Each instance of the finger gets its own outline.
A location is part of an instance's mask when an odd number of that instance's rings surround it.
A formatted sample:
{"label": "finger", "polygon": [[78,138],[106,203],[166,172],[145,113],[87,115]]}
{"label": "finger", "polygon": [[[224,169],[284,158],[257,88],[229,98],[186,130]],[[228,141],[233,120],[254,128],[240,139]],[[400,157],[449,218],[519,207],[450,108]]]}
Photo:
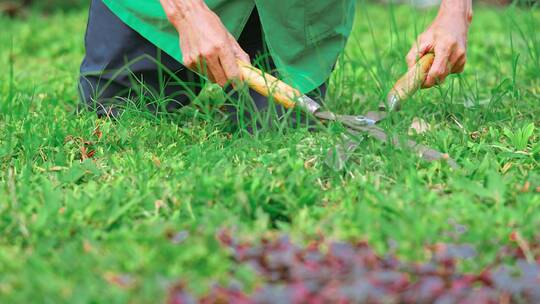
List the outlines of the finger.
{"label": "finger", "polygon": [[221,86],[225,86],[228,80],[227,81],[226,73],[225,73],[220,61],[218,55],[212,55],[206,58],[208,71],[209,71],[209,77],[211,74],[210,80],[215,83],[216,83]]}
{"label": "finger", "polygon": [[454,67],[453,68],[452,73],[454,73],[458,74],[463,72],[465,68],[466,63],[466,59],[461,59],[463,60],[458,61]]}
{"label": "finger", "polygon": [[193,66],[195,67],[190,69],[201,75],[205,77],[212,83],[217,83],[217,82],[216,78],[212,72],[209,67],[208,60],[204,59],[205,58],[200,57],[200,59],[196,60],[196,64]]}
{"label": "finger", "polygon": [[186,65],[190,70],[206,78],[212,82],[212,83],[216,83],[216,79],[212,71],[209,67],[209,61],[201,55],[196,59],[192,60],[190,65]]}
{"label": "finger", "polygon": [[230,33],[229,35],[233,48],[234,54],[236,57],[237,58],[244,62],[249,63],[251,62],[250,56],[243,50],[234,37]]}
{"label": "finger", "polygon": [[244,51],[243,50],[240,46],[234,48],[234,52],[236,57],[237,58],[244,62],[249,63],[251,62],[250,56]]}
{"label": "finger", "polygon": [[226,76],[227,80],[234,81],[238,81],[240,78],[240,71],[236,58],[234,51],[232,49],[224,48],[219,57],[220,61]]}
{"label": "finger", "polygon": [[188,55],[183,55],[183,62],[184,66],[193,71],[197,73],[202,73],[202,69],[203,71],[201,64],[199,63],[199,59],[197,59]]}
{"label": "finger", "polygon": [[441,83],[444,81],[450,70],[448,65],[450,52],[449,48],[445,47],[441,47],[439,48],[435,48],[435,59],[424,84],[424,88],[429,88]]}
{"label": "finger", "polygon": [[467,57],[466,55],[466,51],[462,48],[458,48],[452,53],[450,61],[451,71],[453,73],[459,73],[463,72],[466,62]]}
{"label": "finger", "polygon": [[203,67],[202,67],[200,58],[186,51],[182,52],[182,62],[184,66],[191,70],[195,72],[201,73],[203,71]]}
{"label": "finger", "polygon": [[410,50],[406,57],[406,60],[409,67],[410,68],[414,67],[419,58],[423,56],[427,53],[431,51],[432,45],[430,42],[419,42],[414,45]]}
{"label": "finger", "polygon": [[202,63],[201,58],[198,53],[193,51],[199,49],[199,44],[197,39],[188,33],[189,34],[183,35],[179,35],[180,44],[180,48],[182,52],[182,56],[183,64],[190,69],[196,72],[200,72],[204,69],[201,69],[200,63]]}

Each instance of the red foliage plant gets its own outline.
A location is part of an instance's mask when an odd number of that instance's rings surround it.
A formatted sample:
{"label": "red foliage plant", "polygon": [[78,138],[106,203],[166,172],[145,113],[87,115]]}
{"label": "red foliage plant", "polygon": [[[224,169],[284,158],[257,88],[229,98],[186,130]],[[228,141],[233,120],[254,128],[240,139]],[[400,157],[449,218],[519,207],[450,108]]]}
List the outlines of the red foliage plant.
{"label": "red foliage plant", "polygon": [[[217,235],[222,244],[230,249],[236,263],[251,265],[260,276],[262,283],[254,292],[246,293],[239,287],[231,287],[227,288],[216,286],[206,295],[198,299],[188,292],[184,284],[177,284],[169,290],[168,303],[173,304],[198,303],[336,303],[511,303],[540,303],[540,246],[527,246],[528,253],[523,251],[523,246],[503,247],[496,261],[479,273],[463,273],[458,270],[457,263],[461,260],[476,257],[475,249],[468,245],[440,244],[430,247],[432,254],[428,261],[420,263],[409,263],[403,262],[393,255],[381,256],[375,253],[366,242],[361,242],[354,244],[342,242],[316,242],[304,247],[296,246],[285,236],[273,240],[265,239],[256,244],[237,241],[228,233],[224,231]],[[516,262],[510,266],[503,263],[510,259]],[[531,254],[536,257],[531,261],[527,259]]]}

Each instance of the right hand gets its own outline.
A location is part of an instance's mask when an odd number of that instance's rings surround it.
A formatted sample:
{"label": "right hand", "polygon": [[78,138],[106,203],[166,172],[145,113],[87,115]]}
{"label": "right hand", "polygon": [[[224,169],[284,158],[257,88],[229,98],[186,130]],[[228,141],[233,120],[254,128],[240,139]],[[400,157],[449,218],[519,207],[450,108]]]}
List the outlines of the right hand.
{"label": "right hand", "polygon": [[472,4],[470,0],[465,1],[459,0],[447,0],[442,2],[439,13],[433,22],[424,33],[420,35],[416,43],[411,49],[407,56],[407,62],[410,68],[414,67],[419,58],[430,52],[435,53],[435,59],[426,79],[423,86],[425,88],[429,88],[442,83],[450,73],[460,73],[464,71],[467,58],[467,44],[469,27],[472,21]]}
{"label": "right hand", "polygon": [[237,63],[237,59],[241,60],[245,62],[250,62],[249,55],[243,50],[235,39],[228,31],[223,24],[218,16],[210,10],[202,0],[189,1],[181,0],[160,0],[162,5],[169,20],[178,31],[179,35],[184,65],[190,69],[203,74],[208,77],[210,81],[218,84],[223,87],[229,83],[240,80],[240,69]]}

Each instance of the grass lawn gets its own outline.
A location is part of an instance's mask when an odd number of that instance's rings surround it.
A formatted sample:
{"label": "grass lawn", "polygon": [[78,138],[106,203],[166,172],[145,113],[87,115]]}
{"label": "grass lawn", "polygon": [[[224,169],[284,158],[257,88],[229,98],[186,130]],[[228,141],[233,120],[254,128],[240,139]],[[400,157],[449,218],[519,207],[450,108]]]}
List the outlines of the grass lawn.
{"label": "grass lawn", "polygon": [[[216,281],[225,284],[233,279],[253,288],[257,277],[248,266],[237,267],[216,239],[216,232],[225,227],[245,241],[272,235],[288,234],[298,244],[320,236],[334,240],[366,240],[381,254],[394,247],[400,257],[409,261],[426,259],[425,245],[443,242],[472,244],[480,254],[459,267],[476,270],[492,262],[500,246],[509,243],[508,235],[516,230],[527,240],[533,240],[540,229],[540,42],[540,11],[515,8],[476,7],[470,38],[468,67],[463,75],[450,77],[443,86],[419,93],[382,125],[387,131],[405,135],[414,117],[421,117],[433,126],[429,132],[415,136],[415,140],[451,154],[463,168],[454,170],[440,163],[427,163],[411,153],[366,138],[345,170],[337,173],[325,165],[326,150],[335,144],[342,127],[334,125],[315,133],[302,129],[275,128],[250,135],[245,132],[230,132],[218,115],[203,110],[222,96],[211,91],[199,99],[198,106],[190,106],[173,115],[154,115],[130,110],[116,122],[97,120],[92,113],[74,114],[77,103],[77,75],[83,52],[86,10],[53,13],[45,16],[33,12],[25,19],[0,19],[0,303],[76,303],[153,302],[166,298],[168,285],[182,278],[195,293],[203,292]],[[361,113],[375,109],[395,79],[407,69],[403,58],[415,36],[430,22],[435,12],[416,11],[407,6],[392,7],[361,4],[359,8],[353,36],[332,80],[328,107],[342,113]],[[129,279],[129,286],[122,288],[113,283],[124,275]],[[84,148],[96,154],[82,161]]]}

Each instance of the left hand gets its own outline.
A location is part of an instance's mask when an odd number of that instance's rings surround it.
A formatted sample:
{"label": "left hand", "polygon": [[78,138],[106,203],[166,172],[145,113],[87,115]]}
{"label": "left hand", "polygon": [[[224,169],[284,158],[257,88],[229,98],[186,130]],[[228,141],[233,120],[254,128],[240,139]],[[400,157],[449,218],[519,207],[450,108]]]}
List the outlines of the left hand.
{"label": "left hand", "polygon": [[[467,56],[467,44],[469,27],[472,20],[472,10],[470,6],[455,5],[456,0],[447,0],[442,3],[439,13],[433,22],[424,33],[420,35],[416,43],[409,52],[406,58],[408,64],[410,68],[414,67],[417,59],[430,52],[435,53],[435,59],[426,79],[423,86],[425,88],[429,88],[435,85],[443,83],[447,76],[452,73],[459,73],[463,72],[466,62]],[[461,0],[461,2],[470,2]]]}

